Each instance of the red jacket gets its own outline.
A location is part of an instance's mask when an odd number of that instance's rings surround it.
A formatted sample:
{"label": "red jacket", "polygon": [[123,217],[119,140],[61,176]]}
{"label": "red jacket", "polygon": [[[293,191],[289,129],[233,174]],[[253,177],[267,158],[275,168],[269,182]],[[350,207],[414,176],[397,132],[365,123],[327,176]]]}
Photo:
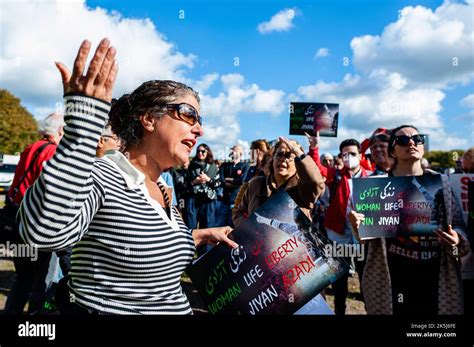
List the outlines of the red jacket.
{"label": "red jacket", "polygon": [[[335,232],[342,234],[344,233],[347,209],[347,205],[350,197],[350,190],[348,181],[351,177],[350,171],[344,167],[340,172],[341,178],[340,182],[336,188],[334,195],[325,215],[325,227],[330,229]],[[311,149],[310,147],[309,154],[313,159],[324,177],[326,177],[326,183],[332,193],[333,189],[333,184],[338,184],[335,181],[337,169],[332,168],[328,168],[322,165],[319,158],[319,153],[318,149]],[[361,166],[361,177],[371,176],[372,172],[365,169]]]}
{"label": "red jacket", "polygon": [[[8,195],[18,206],[21,202],[27,189],[34,183],[39,176],[45,162],[52,158],[56,150],[57,146],[52,138],[45,138],[27,146],[21,154],[19,162],[16,169],[14,178],[10,189]],[[39,148],[49,140],[52,143],[44,148],[38,156],[30,171],[26,175],[23,181],[19,187],[16,187],[23,176],[25,172],[29,167],[31,162]],[[18,192],[15,195],[14,188],[18,188]]]}

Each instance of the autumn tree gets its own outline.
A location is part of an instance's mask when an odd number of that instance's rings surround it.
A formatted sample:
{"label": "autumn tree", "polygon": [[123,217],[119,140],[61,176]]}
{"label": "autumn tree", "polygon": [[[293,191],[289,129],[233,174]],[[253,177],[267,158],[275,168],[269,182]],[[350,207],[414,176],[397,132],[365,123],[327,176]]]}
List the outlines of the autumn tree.
{"label": "autumn tree", "polygon": [[16,97],[8,91],[4,89],[0,89],[0,153],[11,154],[21,153],[27,145],[39,139],[38,128],[38,123],[34,118],[21,103],[20,99]]}
{"label": "autumn tree", "polygon": [[427,152],[424,156],[429,162],[433,167],[448,168],[456,168],[456,161],[463,155],[464,151],[462,150],[458,150],[442,151],[438,150],[436,151],[431,151]]}

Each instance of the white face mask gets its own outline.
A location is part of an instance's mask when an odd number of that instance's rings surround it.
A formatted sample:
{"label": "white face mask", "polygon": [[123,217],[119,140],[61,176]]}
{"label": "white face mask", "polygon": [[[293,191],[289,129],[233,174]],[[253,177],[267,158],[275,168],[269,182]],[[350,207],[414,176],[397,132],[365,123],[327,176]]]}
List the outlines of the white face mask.
{"label": "white face mask", "polygon": [[354,169],[358,167],[360,163],[360,159],[358,157],[354,157],[350,155],[349,156],[344,158],[343,161],[344,162],[344,166],[349,169]]}

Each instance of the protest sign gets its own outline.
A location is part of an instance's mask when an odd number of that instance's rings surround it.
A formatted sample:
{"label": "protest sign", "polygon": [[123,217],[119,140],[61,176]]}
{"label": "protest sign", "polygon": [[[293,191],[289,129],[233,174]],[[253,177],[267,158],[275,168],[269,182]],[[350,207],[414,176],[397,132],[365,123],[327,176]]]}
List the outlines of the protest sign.
{"label": "protest sign", "polygon": [[441,179],[441,175],[425,175],[421,176],[393,177],[353,178],[353,206],[356,211],[365,215],[365,220],[360,224],[359,235],[361,239],[380,238],[402,236],[412,236],[431,235],[434,229],[446,227],[446,213]]}
{"label": "protest sign", "polygon": [[468,187],[469,182],[474,181],[474,174],[450,174],[449,177],[453,193],[459,204],[462,210],[464,223],[467,225],[469,212]]}
{"label": "protest sign", "polygon": [[314,103],[292,102],[290,105],[290,135],[305,135],[305,132],[313,136],[314,136],[318,130],[321,136],[332,137],[337,137],[339,110],[339,104],[325,103]]}
{"label": "protest sign", "polygon": [[[282,191],[276,194],[258,209],[237,229],[232,232],[232,237],[240,246],[234,250],[222,244],[216,246],[194,262],[187,271],[193,283],[212,314],[241,314],[245,315],[268,314],[294,314],[313,299],[325,288],[348,271],[348,265],[340,258],[326,256],[325,247],[330,243],[315,230],[309,220],[286,192]],[[323,306],[323,314],[327,314],[327,306]]]}

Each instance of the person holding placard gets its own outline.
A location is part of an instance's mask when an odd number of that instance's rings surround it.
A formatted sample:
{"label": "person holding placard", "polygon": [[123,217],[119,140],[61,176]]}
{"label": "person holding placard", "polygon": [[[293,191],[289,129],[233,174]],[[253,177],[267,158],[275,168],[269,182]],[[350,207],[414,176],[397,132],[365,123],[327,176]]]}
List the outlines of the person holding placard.
{"label": "person holding placard", "polygon": [[[373,174],[372,172],[364,168],[361,164],[362,155],[359,142],[354,139],[347,139],[342,141],[339,146],[340,154],[343,160],[343,168],[340,170],[336,168],[327,168],[321,164],[319,156],[319,147],[320,141],[319,133],[314,136],[306,135],[310,145],[309,150],[309,154],[313,159],[324,177],[329,191],[329,204],[325,214],[323,224],[330,240],[339,244],[357,244],[357,240],[354,239],[349,221],[347,217],[348,213],[352,208],[350,207],[352,184],[352,178],[367,177]],[[332,284],[335,295],[335,314],[344,316],[346,308],[346,300],[348,293],[348,286],[349,272]],[[355,269],[360,279],[362,277],[365,260],[353,259]]]}
{"label": "person holding placard", "polygon": [[257,176],[250,181],[248,187],[244,193],[239,205],[233,211],[233,221],[236,228],[249,216],[263,204],[269,197],[280,189],[284,189],[302,209],[306,216],[311,219],[311,210],[315,201],[324,192],[324,182],[320,172],[311,158],[306,156],[303,149],[297,142],[280,137],[274,148],[274,152],[271,163],[269,176]]}
{"label": "person holding placard", "polygon": [[[455,204],[447,181],[443,178],[443,193],[447,208],[446,212],[448,225],[447,229],[437,229],[432,236],[404,236],[389,238],[378,238],[366,241],[369,247],[367,260],[362,281],[363,294],[368,314],[391,314],[400,315],[417,313],[438,314],[463,314],[463,294],[460,276],[460,257],[469,252],[469,245],[462,228],[463,224]],[[389,171],[388,176],[420,176],[427,173],[422,169],[421,162],[424,152],[424,137],[415,126],[403,125],[392,130],[388,151],[395,161],[393,169]],[[356,236],[364,215],[351,210],[349,217],[354,232]]]}

